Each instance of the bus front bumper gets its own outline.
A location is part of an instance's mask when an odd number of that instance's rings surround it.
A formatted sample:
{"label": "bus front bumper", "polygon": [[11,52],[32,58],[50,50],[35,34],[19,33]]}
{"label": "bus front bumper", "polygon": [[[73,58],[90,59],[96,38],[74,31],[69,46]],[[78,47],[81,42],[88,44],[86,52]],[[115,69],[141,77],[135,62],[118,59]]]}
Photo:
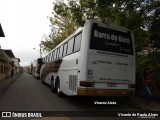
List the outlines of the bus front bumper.
{"label": "bus front bumper", "polygon": [[123,90],[119,89],[113,89],[115,90],[111,89],[101,89],[87,88],[78,88],[77,91],[78,89],[77,95],[84,96],[130,96],[134,95],[135,90],[133,89],[128,89],[124,90],[123,88]]}

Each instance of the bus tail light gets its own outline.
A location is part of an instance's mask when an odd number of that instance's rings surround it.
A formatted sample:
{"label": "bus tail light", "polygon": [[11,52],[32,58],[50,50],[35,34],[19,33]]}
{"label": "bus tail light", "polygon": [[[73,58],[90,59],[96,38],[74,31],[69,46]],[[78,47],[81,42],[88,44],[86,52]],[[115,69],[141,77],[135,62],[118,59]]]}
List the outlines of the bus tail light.
{"label": "bus tail light", "polygon": [[80,81],[80,86],[83,87],[93,87],[93,83],[91,82]]}

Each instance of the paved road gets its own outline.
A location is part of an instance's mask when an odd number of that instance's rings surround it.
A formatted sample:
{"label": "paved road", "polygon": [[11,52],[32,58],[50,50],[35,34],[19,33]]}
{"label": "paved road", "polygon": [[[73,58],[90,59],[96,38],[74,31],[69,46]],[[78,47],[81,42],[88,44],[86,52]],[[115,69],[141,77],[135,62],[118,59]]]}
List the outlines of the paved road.
{"label": "paved road", "polygon": [[[41,83],[41,81],[34,78],[30,75],[26,73],[22,74],[17,80],[15,80],[13,84],[10,85],[3,95],[0,95],[0,111],[62,111],[60,112],[49,112],[49,114],[53,114],[53,116],[61,115],[66,117],[65,118],[64,120],[71,120],[69,119],[77,120],[81,120],[82,118],[83,117],[77,116],[75,115],[80,112],[73,112],[76,111],[90,111],[86,112],[88,115],[93,117],[88,117],[84,114],[83,119],[84,120],[92,119],[93,120],[102,119],[106,120],[106,117],[98,117],[99,118],[94,117],[95,112],[90,112],[91,111],[105,111],[107,114],[111,114],[109,112],[107,113],[107,111],[113,111],[112,114],[115,111],[121,112],[122,111],[126,112],[127,111],[138,111],[137,109],[133,108],[118,100],[114,98],[100,97],[102,98],[96,97],[66,97],[62,98],[58,97],[55,93],[52,93],[50,87],[46,85]],[[115,105],[97,105],[96,106],[95,101],[103,102],[107,102],[109,101],[118,103]],[[42,118],[46,120],[55,119],[56,119],[56,117],[53,118]],[[111,120],[118,119],[120,118],[112,118],[107,117],[107,118]],[[65,112],[67,111],[72,111],[70,112]],[[73,117],[74,115],[77,117]],[[60,119],[59,116],[58,119]]]}

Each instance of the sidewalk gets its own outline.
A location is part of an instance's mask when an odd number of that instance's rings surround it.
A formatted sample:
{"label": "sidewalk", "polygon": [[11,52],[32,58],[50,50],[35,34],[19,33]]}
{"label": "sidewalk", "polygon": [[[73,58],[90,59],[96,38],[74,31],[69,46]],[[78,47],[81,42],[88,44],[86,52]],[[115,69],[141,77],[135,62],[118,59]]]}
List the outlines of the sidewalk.
{"label": "sidewalk", "polygon": [[16,74],[18,75],[14,75],[12,79],[11,77],[2,81],[0,81],[0,96],[4,91],[5,93],[5,91],[17,78],[22,74]]}
{"label": "sidewalk", "polygon": [[152,107],[147,105],[145,99],[139,97],[133,96],[133,98],[132,96],[130,100],[126,100],[125,102],[129,105],[135,108],[139,109],[143,111],[158,111],[159,113],[160,109],[160,101],[152,100],[153,107],[152,105]]}

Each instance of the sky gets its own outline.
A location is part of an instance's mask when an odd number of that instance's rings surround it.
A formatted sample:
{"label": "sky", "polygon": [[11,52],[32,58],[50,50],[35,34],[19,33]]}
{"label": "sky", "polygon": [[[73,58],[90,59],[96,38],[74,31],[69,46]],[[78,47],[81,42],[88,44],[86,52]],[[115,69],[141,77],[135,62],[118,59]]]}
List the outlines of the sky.
{"label": "sky", "polygon": [[[53,6],[53,4],[54,0],[0,0],[0,21],[5,37],[0,37],[0,45],[2,49],[11,49],[14,54],[16,58],[20,58],[21,62],[20,63],[21,66],[26,66],[30,65],[33,61],[39,57],[40,55],[39,51],[40,49],[39,45],[41,40],[45,40],[43,38],[44,34],[47,35],[50,33],[50,26],[49,28],[50,23],[48,18],[46,17],[48,16],[52,16]],[[41,55],[43,56],[46,54],[44,53]]]}

